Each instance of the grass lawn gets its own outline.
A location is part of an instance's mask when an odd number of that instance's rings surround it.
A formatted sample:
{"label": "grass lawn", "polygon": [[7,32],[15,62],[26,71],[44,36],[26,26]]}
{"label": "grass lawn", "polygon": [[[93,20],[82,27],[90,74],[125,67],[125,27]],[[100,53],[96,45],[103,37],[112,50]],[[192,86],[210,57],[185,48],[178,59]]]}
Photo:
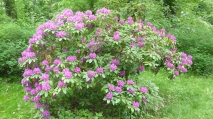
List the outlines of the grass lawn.
{"label": "grass lawn", "polygon": [[213,77],[211,76],[207,78],[205,77],[197,77],[186,74],[179,77],[175,80],[174,81],[167,79],[167,75],[166,72],[162,71],[160,73],[156,75],[156,76],[149,72],[146,72],[142,75],[147,79],[149,79],[153,81],[159,88],[160,95],[164,98],[165,103],[165,107],[160,110],[156,115],[154,118],[169,119],[212,119],[213,117]]}
{"label": "grass lawn", "polygon": [[33,104],[29,102],[25,102],[23,99],[24,93],[25,95],[23,88],[20,83],[2,83],[4,84],[0,84],[0,119],[31,119],[33,116],[34,109],[34,105]]}
{"label": "grass lawn", "polygon": [[[156,76],[149,72],[144,72],[142,75],[143,78],[151,80],[158,86],[160,90],[160,94],[164,99],[165,106],[162,109],[155,113],[153,119],[213,119],[213,78],[212,76],[208,78],[204,77],[198,77],[192,76],[188,74],[180,76],[176,80],[172,81],[167,79],[167,74],[163,71],[156,75]],[[30,119],[34,117],[34,105],[30,102],[24,102],[23,99],[24,94],[24,90],[20,83],[5,83],[0,85],[0,119]]]}

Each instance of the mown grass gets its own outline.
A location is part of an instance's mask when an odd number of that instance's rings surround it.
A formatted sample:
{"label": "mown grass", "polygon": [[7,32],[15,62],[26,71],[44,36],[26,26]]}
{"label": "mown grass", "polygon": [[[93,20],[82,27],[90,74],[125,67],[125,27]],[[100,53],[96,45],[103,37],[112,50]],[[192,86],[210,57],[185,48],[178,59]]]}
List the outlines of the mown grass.
{"label": "mown grass", "polygon": [[34,108],[32,103],[28,102],[24,102],[23,97],[25,93],[24,92],[23,88],[20,83],[1,83],[0,86],[0,119],[31,119],[33,116],[34,112]]}
{"label": "mown grass", "polygon": [[205,77],[201,77],[195,76],[197,77],[188,74],[180,76],[175,80],[171,80],[167,79],[167,75],[165,71],[161,71],[159,74],[155,75],[149,72],[145,72],[142,76],[153,81],[159,88],[160,95],[164,98],[164,102],[165,106],[158,112],[156,113],[154,118],[169,119],[212,119],[213,117],[213,113],[212,115],[213,109],[213,78],[212,76],[207,78]]}
{"label": "mown grass", "polygon": [[[159,87],[159,91],[160,95],[164,98],[164,104],[165,106],[155,113],[153,113],[154,116],[148,118],[159,119],[212,119],[213,115],[213,78],[212,76],[208,78],[204,77],[193,76],[188,74],[180,76],[175,80],[171,80],[167,79],[167,75],[165,71],[160,71],[160,74],[155,75],[150,72],[143,72],[142,77],[146,79],[151,80]],[[31,102],[24,102],[23,100],[24,92],[23,88],[20,83],[5,83],[0,85],[0,119],[29,119],[33,118],[35,113],[34,106]]]}

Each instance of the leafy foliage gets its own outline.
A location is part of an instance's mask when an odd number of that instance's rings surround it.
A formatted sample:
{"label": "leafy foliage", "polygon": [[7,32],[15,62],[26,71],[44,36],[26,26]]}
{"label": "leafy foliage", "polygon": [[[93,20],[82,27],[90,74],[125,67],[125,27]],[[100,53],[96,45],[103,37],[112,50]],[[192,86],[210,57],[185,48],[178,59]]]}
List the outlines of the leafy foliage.
{"label": "leafy foliage", "polygon": [[16,73],[18,73],[17,74],[21,72],[20,67],[18,67],[18,64],[17,59],[20,55],[20,52],[24,50],[25,49],[27,45],[26,44],[27,39],[32,35],[32,31],[28,31],[27,29],[22,29],[21,26],[18,25],[14,23],[9,23],[7,24],[1,24],[0,33],[0,39],[1,43],[0,46],[0,50],[2,51],[0,54],[0,75],[2,76],[7,74]]}

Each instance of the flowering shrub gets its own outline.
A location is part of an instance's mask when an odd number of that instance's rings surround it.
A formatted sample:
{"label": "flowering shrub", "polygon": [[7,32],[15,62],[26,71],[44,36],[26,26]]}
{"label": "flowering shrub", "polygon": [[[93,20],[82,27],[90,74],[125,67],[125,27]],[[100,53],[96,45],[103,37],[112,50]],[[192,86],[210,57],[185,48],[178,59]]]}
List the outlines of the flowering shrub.
{"label": "flowering shrub", "polygon": [[166,33],[165,29],[158,30],[149,22],[145,24],[140,20],[135,21],[130,17],[126,20],[117,18],[115,13],[105,8],[102,8],[94,14],[89,10],[84,13],[79,11],[74,14],[71,10],[65,10],[60,14],[56,15],[55,20],[51,20],[39,26],[33,36],[29,41],[29,47],[22,52],[22,57],[18,60],[21,66],[26,67],[21,83],[25,87],[26,95],[24,96],[24,100],[34,102],[35,106],[44,118],[48,118],[52,115],[57,115],[56,111],[59,110],[60,105],[65,106],[69,105],[71,98],[81,94],[74,92],[94,90],[90,95],[96,96],[97,92],[105,92],[104,96],[100,98],[104,99],[109,104],[118,105],[122,105],[125,107],[125,111],[131,110],[131,114],[137,114],[142,109],[156,109],[159,105],[157,100],[160,100],[156,86],[152,86],[147,83],[141,84],[142,80],[137,76],[147,68],[155,70],[163,65],[167,68],[172,77],[175,78],[181,73],[187,72],[187,68],[192,64],[192,56],[182,53],[176,52],[175,46],[176,40],[174,36]]}

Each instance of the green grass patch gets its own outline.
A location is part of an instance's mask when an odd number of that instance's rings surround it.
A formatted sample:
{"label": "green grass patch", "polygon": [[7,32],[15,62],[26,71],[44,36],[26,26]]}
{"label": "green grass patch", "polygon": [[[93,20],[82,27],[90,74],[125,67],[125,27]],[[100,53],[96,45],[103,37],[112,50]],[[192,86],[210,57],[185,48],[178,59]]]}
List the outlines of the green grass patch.
{"label": "green grass patch", "polygon": [[213,105],[213,77],[197,77],[186,74],[179,77],[175,80],[171,80],[167,79],[167,75],[165,71],[161,71],[159,74],[155,75],[149,72],[145,72],[142,76],[146,79],[150,79],[151,80],[158,86],[159,86],[159,91],[160,95],[164,98],[164,105],[165,105],[160,111],[156,113],[154,118],[171,119],[212,119]]}
{"label": "green grass patch", "polygon": [[25,102],[23,99],[23,97],[25,94],[24,90],[20,83],[2,83],[4,84],[0,84],[0,118],[3,119],[28,119],[32,118],[35,113],[33,104],[30,102]]}

